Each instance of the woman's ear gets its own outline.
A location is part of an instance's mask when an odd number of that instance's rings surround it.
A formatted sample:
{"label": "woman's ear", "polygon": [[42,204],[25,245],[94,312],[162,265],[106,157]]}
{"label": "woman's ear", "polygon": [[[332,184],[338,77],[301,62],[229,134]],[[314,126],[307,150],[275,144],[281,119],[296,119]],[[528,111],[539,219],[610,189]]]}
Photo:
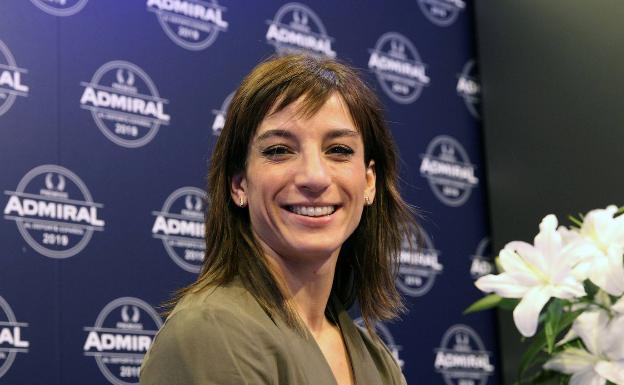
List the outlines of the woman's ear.
{"label": "woman's ear", "polygon": [[240,207],[244,207],[247,203],[247,196],[246,192],[247,190],[247,186],[246,179],[244,175],[244,171],[236,174],[232,177],[231,186],[231,196],[234,203]]}
{"label": "woman's ear", "polygon": [[374,160],[370,160],[370,161],[366,169],[366,183],[365,196],[368,197],[368,203],[369,205],[373,203],[375,198],[376,188],[376,177],[375,164]]}

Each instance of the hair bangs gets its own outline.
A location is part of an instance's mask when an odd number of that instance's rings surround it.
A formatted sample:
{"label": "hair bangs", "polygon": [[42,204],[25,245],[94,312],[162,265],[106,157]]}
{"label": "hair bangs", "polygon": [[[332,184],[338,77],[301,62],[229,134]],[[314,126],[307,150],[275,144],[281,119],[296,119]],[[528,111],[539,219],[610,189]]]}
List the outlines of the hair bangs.
{"label": "hair bangs", "polygon": [[289,82],[281,92],[270,111],[267,115],[271,115],[281,111],[298,100],[298,108],[296,112],[299,117],[309,118],[317,113],[334,92],[339,90],[334,84],[329,83],[323,78],[318,78],[312,74],[306,74],[307,76],[303,79],[297,79]]}

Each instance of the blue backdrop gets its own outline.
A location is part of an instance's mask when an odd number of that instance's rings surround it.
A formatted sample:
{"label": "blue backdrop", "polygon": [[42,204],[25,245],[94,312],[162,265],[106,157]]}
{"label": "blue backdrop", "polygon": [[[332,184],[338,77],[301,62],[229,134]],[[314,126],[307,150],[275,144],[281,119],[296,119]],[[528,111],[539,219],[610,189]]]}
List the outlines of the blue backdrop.
{"label": "blue backdrop", "polygon": [[141,360],[161,322],[157,307],[176,289],[194,280],[203,256],[203,189],[208,159],[220,131],[230,97],[244,75],[261,60],[274,53],[299,52],[336,57],[358,68],[386,105],[387,118],[400,149],[404,197],[423,212],[428,247],[416,253],[403,252],[397,285],[405,297],[410,311],[401,321],[377,325],[411,384],[481,385],[498,383],[498,363],[492,313],[463,316],[461,311],[480,296],[472,282],[492,268],[489,248],[479,114],[480,91],[473,39],[472,4],[459,0],[349,1],[333,2],[317,0],[303,3],[276,1],[184,0],[5,0],[0,5],[0,205],[3,211],[0,227],[0,384],[136,384]]}

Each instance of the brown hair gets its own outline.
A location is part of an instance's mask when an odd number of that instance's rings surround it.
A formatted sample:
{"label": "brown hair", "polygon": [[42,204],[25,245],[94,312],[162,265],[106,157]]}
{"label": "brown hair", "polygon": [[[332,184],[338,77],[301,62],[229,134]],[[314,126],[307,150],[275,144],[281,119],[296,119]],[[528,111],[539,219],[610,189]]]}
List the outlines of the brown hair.
{"label": "brown hair", "polygon": [[203,268],[196,282],[180,290],[169,304],[170,308],[187,293],[196,292],[210,286],[225,285],[238,276],[242,283],[271,316],[279,316],[289,325],[298,329],[302,327],[301,321],[269,267],[268,262],[252,233],[248,211],[237,206],[230,195],[232,178],[245,170],[249,145],[259,125],[268,113],[277,112],[302,97],[301,113],[312,116],[335,91],[340,94],[363,140],[365,165],[374,159],[377,178],[374,204],[365,208],[360,223],[343,245],[339,255],[332,291],[346,308],[358,302],[367,329],[371,332],[375,321],[394,318],[404,310],[401,298],[395,287],[396,260],[401,250],[401,243],[418,229],[409,207],[402,199],[397,188],[397,158],[395,146],[383,118],[381,105],[376,96],[350,67],[330,59],[321,59],[303,55],[288,55],[267,60],[253,69],[243,81],[233,97],[227,113],[225,124],[212,155],[207,188],[209,203],[206,215],[206,253]]}

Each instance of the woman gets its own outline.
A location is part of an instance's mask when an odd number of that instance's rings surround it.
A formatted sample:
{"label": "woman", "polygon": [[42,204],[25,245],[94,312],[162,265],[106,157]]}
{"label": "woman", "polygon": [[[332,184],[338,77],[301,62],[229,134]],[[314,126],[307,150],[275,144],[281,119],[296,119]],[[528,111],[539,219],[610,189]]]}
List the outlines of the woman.
{"label": "woman", "polygon": [[[372,92],[350,68],[335,61],[298,55],[270,59],[256,67],[244,80],[232,100],[223,129],[212,156],[208,187],[210,203],[206,218],[206,259],[198,281],[180,291],[172,303],[173,308],[144,361],[141,374],[141,385],[204,384],[357,385],[404,384],[398,365],[372,329],[375,321],[393,318],[404,309],[394,285],[394,261],[414,219],[397,190],[395,148],[381,115],[380,103]],[[358,301],[368,332],[357,329],[345,310]]]}

